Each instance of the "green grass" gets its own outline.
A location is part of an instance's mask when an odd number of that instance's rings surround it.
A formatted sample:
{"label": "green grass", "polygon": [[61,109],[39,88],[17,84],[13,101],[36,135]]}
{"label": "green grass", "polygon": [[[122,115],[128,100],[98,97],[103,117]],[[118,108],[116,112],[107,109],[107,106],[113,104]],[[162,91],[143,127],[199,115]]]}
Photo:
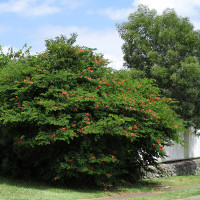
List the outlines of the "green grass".
{"label": "green grass", "polygon": [[[0,200],[71,200],[103,197],[112,196],[117,196],[129,193],[135,193],[139,192],[160,190],[160,185],[169,186],[172,188],[192,185],[196,185],[200,183],[200,175],[193,176],[182,176],[150,180],[144,180],[134,185],[129,185],[129,187],[124,187],[116,188],[109,190],[105,193],[103,189],[80,189],[58,188],[39,183],[35,182],[29,182],[14,180],[9,179],[0,177]],[[200,189],[190,189],[185,192],[185,190],[181,191],[177,191],[158,195],[151,197],[139,198],[142,199],[176,199],[173,195],[181,195],[176,197],[181,198],[196,195],[200,195]]]}
{"label": "green grass", "polygon": [[1,176],[0,181],[0,200],[73,200],[83,198],[99,197],[102,196],[103,191],[83,189],[81,190],[59,188],[53,187],[38,183],[34,182],[28,182],[3,178]]}

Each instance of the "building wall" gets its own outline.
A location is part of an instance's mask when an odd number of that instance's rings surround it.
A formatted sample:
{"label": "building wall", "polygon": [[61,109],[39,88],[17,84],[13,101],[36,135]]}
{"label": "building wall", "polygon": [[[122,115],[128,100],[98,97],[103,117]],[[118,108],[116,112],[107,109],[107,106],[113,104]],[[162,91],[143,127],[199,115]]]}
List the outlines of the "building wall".
{"label": "building wall", "polygon": [[189,141],[188,150],[188,157],[191,158],[195,158],[200,157],[200,136],[189,135],[188,143]]}
{"label": "building wall", "polygon": [[154,172],[155,173],[149,172],[145,172],[144,178],[150,179],[153,178],[165,177],[170,176],[187,175],[191,175],[200,174],[200,135],[194,134],[190,134],[186,133],[188,134],[182,134],[182,138],[186,144],[184,148],[181,144],[174,143],[174,145],[170,147],[165,147],[166,152],[168,157],[159,160],[160,164],[160,166],[162,170],[159,170],[154,167],[150,166],[150,167]]}
{"label": "building wall", "polygon": [[196,158],[199,158],[200,156],[200,136],[199,136],[196,134],[190,134],[186,133],[182,135],[182,136],[186,144],[184,148],[182,145],[176,143],[175,142],[173,146],[169,147],[165,147],[165,148],[167,155],[168,156],[163,159],[160,159],[159,162],[173,161],[180,160]]}

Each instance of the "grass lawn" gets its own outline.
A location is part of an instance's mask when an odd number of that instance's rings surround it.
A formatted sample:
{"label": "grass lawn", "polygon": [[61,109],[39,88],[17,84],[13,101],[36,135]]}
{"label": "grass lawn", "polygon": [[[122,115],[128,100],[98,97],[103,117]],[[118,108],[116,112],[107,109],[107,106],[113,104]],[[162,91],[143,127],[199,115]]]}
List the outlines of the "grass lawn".
{"label": "grass lawn", "polygon": [[[200,184],[200,175],[196,175],[194,176],[181,176],[150,180],[145,180],[141,181],[135,185],[132,185],[128,187],[123,187],[116,189],[109,190],[105,193],[103,189],[79,189],[59,188],[53,187],[38,183],[34,182],[29,182],[14,180],[9,179],[0,177],[0,200],[71,200],[93,198],[109,196],[117,196],[129,193],[134,193],[139,192],[160,190],[160,185],[168,186],[172,188]],[[200,189],[190,189],[188,190],[178,191],[162,194],[155,195],[151,197],[136,198],[139,199],[155,199],[153,200],[160,199],[173,199],[186,197],[196,195],[200,195]],[[171,196],[175,194],[177,196]]]}

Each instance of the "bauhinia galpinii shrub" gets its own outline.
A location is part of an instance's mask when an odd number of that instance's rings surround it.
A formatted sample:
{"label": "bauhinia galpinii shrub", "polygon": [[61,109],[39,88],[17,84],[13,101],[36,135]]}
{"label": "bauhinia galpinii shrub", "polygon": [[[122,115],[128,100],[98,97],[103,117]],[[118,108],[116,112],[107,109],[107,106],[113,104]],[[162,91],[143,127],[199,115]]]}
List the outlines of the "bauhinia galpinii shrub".
{"label": "bauhinia galpinii shrub", "polygon": [[12,60],[0,68],[0,124],[0,173],[23,178],[30,178],[35,177],[41,180],[50,181],[58,183],[79,184],[111,185],[123,181],[132,181],[140,176],[142,169],[147,169],[149,165],[157,166],[157,159],[166,156],[164,146],[171,145],[171,141],[180,141],[178,132],[184,131],[184,125],[172,109],[174,103],[170,98],[159,98],[159,90],[155,85],[153,80],[144,79],[132,80],[131,71],[114,71],[107,67],[107,62],[102,55],[96,54],[89,48],[72,45],[73,41],[62,36],[52,40],[46,40],[46,50],[42,53],[33,56],[29,55],[24,59]]}

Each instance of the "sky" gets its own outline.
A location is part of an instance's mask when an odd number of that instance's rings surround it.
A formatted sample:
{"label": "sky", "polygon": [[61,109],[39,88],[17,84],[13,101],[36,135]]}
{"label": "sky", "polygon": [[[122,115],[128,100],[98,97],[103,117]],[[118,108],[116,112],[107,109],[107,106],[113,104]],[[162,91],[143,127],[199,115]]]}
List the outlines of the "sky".
{"label": "sky", "polygon": [[136,11],[139,4],[147,5],[151,9],[157,9],[158,14],[162,14],[162,11],[167,8],[173,8],[180,17],[188,17],[196,29],[200,29],[200,0],[0,0],[0,44],[5,53],[9,47],[13,47],[15,49],[21,49],[25,43],[32,47],[32,52],[42,52],[45,48],[45,40],[54,38],[57,36],[64,35],[68,37],[73,33],[77,33],[78,37],[76,43],[78,45],[97,49],[96,53],[102,53],[105,57],[111,61],[110,67],[117,69],[123,69],[123,54],[121,48],[123,41],[120,37],[116,28],[116,24],[119,23],[126,22],[130,13]]}

